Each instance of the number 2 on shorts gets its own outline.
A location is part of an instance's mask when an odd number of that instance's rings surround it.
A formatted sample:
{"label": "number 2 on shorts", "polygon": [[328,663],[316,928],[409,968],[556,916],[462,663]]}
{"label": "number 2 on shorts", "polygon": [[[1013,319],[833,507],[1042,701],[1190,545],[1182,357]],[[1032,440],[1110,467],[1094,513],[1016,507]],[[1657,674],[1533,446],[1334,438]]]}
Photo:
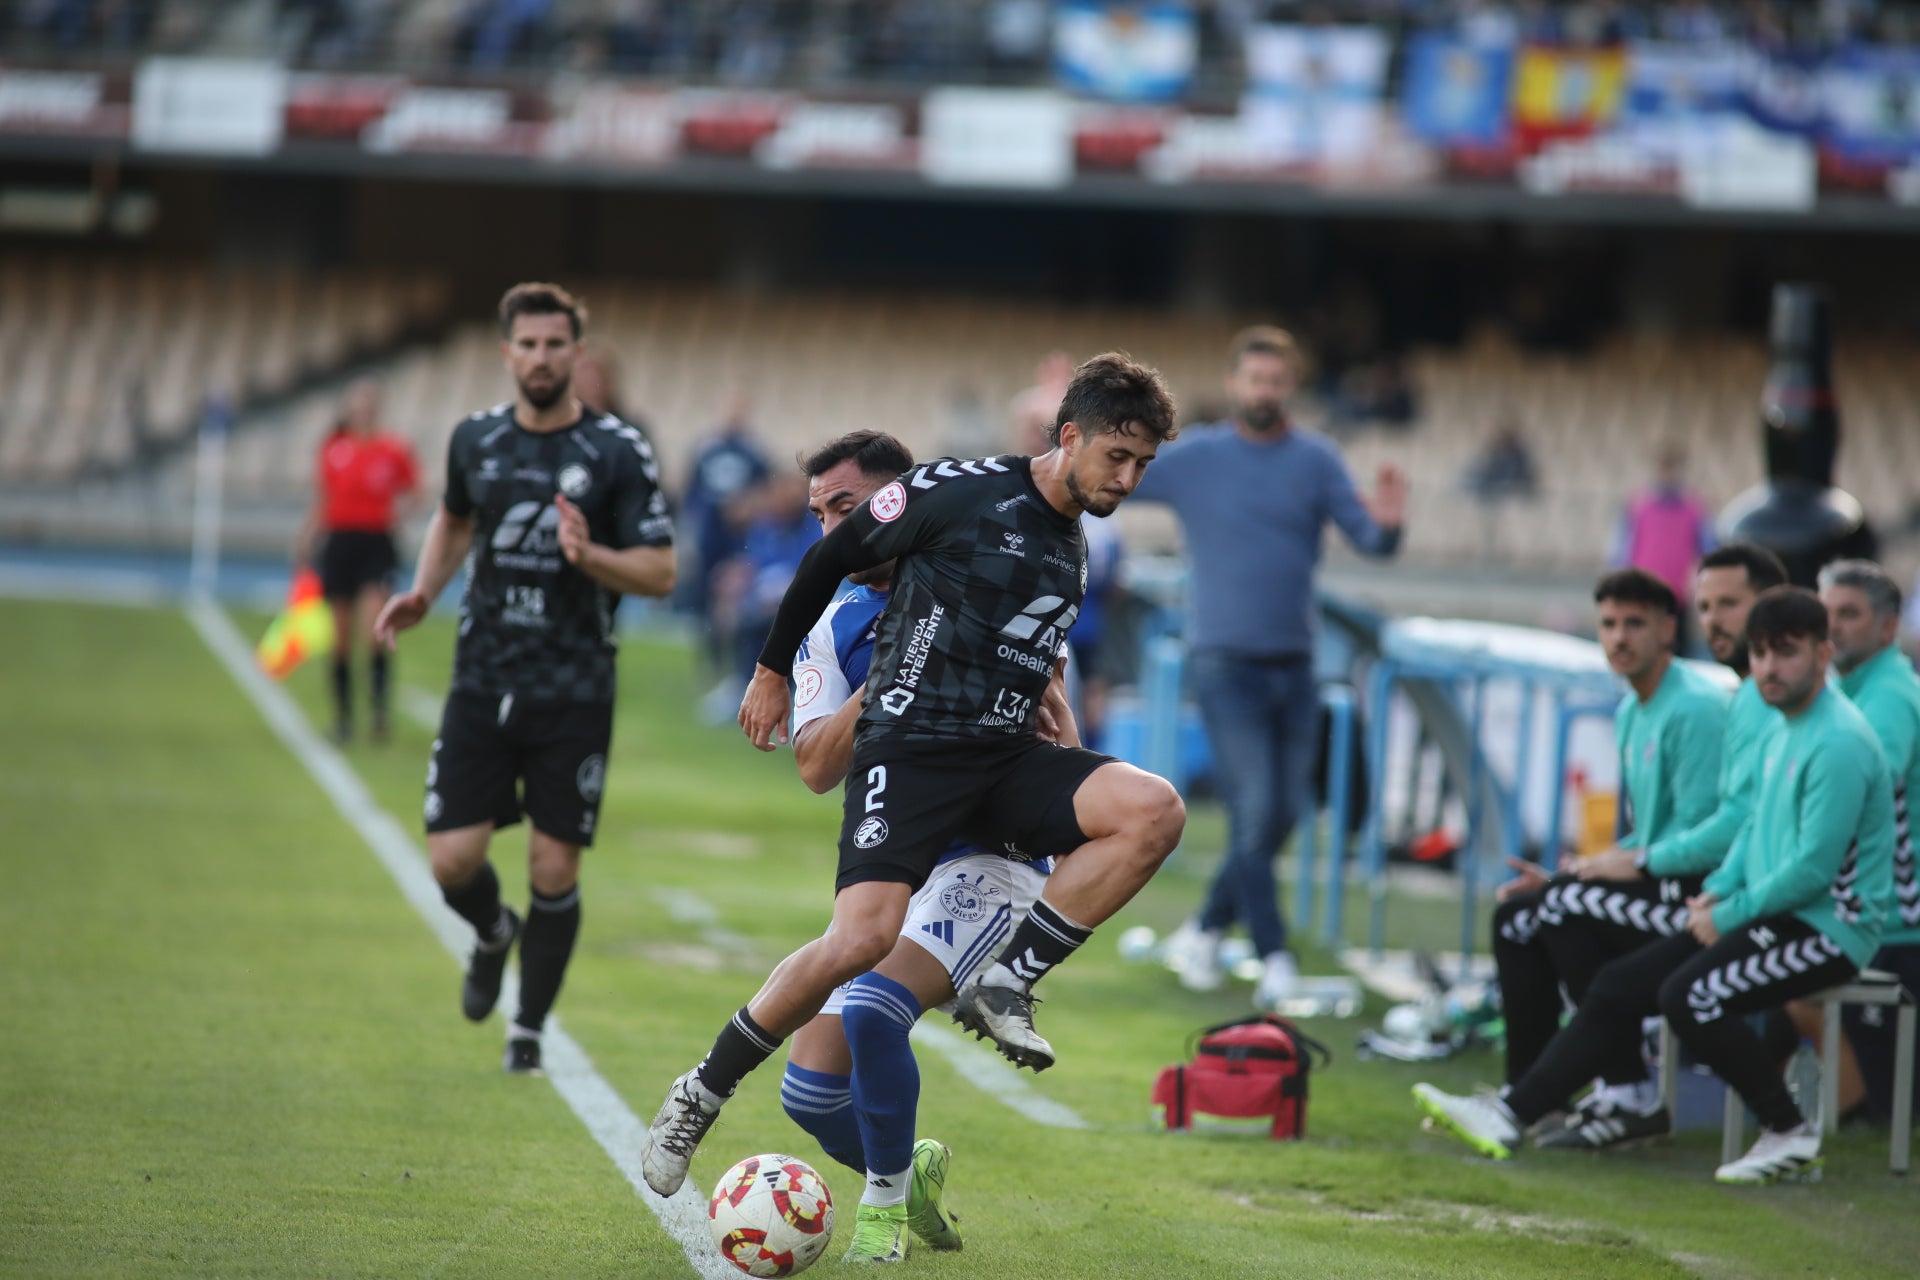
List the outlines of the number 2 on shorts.
{"label": "number 2 on shorts", "polygon": [[865,798],[865,811],[871,812],[884,806],[881,797],[885,790],[887,782],[885,765],[876,765],[868,771],[867,780],[871,785]]}

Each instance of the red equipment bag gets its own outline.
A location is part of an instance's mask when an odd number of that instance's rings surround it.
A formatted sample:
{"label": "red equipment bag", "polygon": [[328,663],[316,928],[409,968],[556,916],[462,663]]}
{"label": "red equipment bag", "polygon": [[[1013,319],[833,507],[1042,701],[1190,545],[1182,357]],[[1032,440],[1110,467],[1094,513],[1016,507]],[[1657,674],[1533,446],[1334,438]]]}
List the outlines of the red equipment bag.
{"label": "red equipment bag", "polygon": [[1168,1129],[1258,1133],[1267,1131],[1273,1139],[1298,1139],[1305,1133],[1309,1076],[1317,1053],[1323,1066],[1332,1058],[1326,1047],[1302,1033],[1290,1020],[1270,1013],[1262,1015],[1205,1029],[1190,1044],[1191,1063],[1165,1067],[1155,1082],[1151,1101],[1157,1116]]}

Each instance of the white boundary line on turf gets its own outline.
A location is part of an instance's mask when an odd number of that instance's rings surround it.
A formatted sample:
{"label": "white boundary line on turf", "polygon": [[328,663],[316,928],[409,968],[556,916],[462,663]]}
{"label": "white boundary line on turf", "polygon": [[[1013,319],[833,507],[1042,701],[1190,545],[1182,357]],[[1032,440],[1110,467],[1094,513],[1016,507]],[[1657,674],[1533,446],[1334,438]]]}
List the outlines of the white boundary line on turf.
{"label": "white boundary line on turf", "polygon": [[[288,694],[256,669],[251,650],[225,614],[211,602],[200,600],[188,604],[185,612],[205,643],[394,879],[404,895],[455,959],[462,959],[471,942],[471,930],[445,908],[439,890],[417,846],[392,816],[383,810],[344,758],[316,733]],[[739,1273],[712,1245],[705,1200],[688,1185],[664,1201],[645,1186],[638,1157],[645,1126],[595,1068],[579,1045],[551,1018],[543,1038],[543,1066],[552,1084],[683,1251],[694,1272],[707,1280],[737,1280]],[[514,999],[510,987],[502,999]]]}
{"label": "white boundary line on turf", "polygon": [[[1029,1121],[1053,1128],[1089,1130],[1095,1127],[1071,1108],[1042,1094],[997,1054],[980,1048],[952,1029],[923,1020],[915,1025],[911,1037],[944,1057],[963,1080]],[[751,946],[745,939],[719,925],[718,910],[692,890],[660,886],[651,895],[677,922],[698,928],[704,944],[732,953]],[[403,683],[399,689],[403,712],[429,730],[438,728],[441,702],[425,689]]]}

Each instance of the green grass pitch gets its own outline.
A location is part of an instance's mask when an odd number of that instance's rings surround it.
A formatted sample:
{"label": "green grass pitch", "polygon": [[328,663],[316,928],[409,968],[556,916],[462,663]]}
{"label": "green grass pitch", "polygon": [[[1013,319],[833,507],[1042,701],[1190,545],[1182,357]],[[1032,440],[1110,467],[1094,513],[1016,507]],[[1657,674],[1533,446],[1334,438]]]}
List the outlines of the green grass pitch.
{"label": "green grass pitch", "polygon": [[[683,1255],[547,1082],[501,1073],[499,1017],[476,1029],[457,1014],[458,969],[178,612],[0,601],[0,839],[8,906],[0,933],[0,1274],[31,1276],[689,1276]],[[1219,816],[1200,807],[1181,855],[1128,911],[1044,987],[1040,1018],[1062,1061],[1034,1084],[1096,1125],[1089,1133],[1033,1127],[926,1052],[921,1129],[955,1148],[951,1193],[968,1235],[961,1255],[914,1254],[912,1273],[986,1278],[1888,1276],[1910,1273],[1920,1249],[1920,1189],[1887,1174],[1884,1135],[1848,1132],[1830,1145],[1823,1184],[1748,1191],[1714,1186],[1717,1132],[1601,1158],[1529,1152],[1498,1166],[1420,1128],[1407,1089],[1418,1078],[1461,1089],[1498,1073],[1485,1054],[1425,1068],[1354,1060],[1355,1021],[1313,1024],[1337,1058],[1315,1081],[1308,1141],[1168,1136],[1149,1127],[1148,1085],[1196,1027],[1243,1012],[1246,987],[1198,998],[1158,971],[1121,964],[1112,941],[1128,923],[1170,928],[1192,904],[1218,845]],[[817,933],[828,912],[837,804],[804,791],[785,756],[758,756],[733,732],[697,726],[692,657],[670,643],[629,642],[600,843],[586,863],[584,933],[558,1012],[604,1076],[643,1119],[777,958]],[[779,1111],[777,1061],[748,1081],[694,1162],[699,1187],[753,1151],[790,1150],[817,1163],[840,1199],[843,1235],[815,1273],[837,1272],[860,1180],[827,1160]],[[401,717],[391,745],[348,750],[381,804],[414,830],[430,730]],[[407,640],[398,672],[408,686],[444,690],[452,631],[438,621]],[[661,900],[672,889],[698,893],[751,951],[711,948]],[[1444,945],[1453,912],[1395,902],[1395,929]],[[524,834],[516,829],[494,845],[503,883],[524,901]],[[309,667],[289,683],[309,715],[322,722],[324,672]],[[1309,972],[1331,962],[1308,947]]]}

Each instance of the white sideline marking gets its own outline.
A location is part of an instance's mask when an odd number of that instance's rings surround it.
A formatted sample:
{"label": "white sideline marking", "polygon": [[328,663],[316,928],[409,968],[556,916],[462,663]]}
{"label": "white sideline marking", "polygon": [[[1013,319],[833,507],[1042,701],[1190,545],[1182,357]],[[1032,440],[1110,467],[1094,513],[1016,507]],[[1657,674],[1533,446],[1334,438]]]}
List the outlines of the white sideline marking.
{"label": "white sideline marking", "polygon": [[1040,1093],[1017,1073],[1016,1069],[993,1053],[980,1048],[955,1031],[923,1020],[912,1029],[911,1038],[941,1053],[963,1079],[1027,1119],[1049,1127],[1086,1130],[1094,1127],[1072,1109]]}
{"label": "white sideline marking", "polygon": [[[471,929],[445,908],[439,890],[417,847],[392,816],[382,810],[343,757],[316,733],[285,691],[256,670],[251,650],[226,615],[211,603],[200,599],[187,605],[186,614],[205,643],[394,879],[405,896],[454,958],[461,960],[471,943]],[[705,1200],[688,1185],[665,1201],[645,1187],[638,1156],[645,1127],[555,1019],[549,1019],[543,1039],[543,1065],[549,1080],[686,1255],[693,1270],[705,1280],[737,1280],[739,1272],[713,1249]],[[514,976],[509,974],[503,1002],[516,997]]]}

